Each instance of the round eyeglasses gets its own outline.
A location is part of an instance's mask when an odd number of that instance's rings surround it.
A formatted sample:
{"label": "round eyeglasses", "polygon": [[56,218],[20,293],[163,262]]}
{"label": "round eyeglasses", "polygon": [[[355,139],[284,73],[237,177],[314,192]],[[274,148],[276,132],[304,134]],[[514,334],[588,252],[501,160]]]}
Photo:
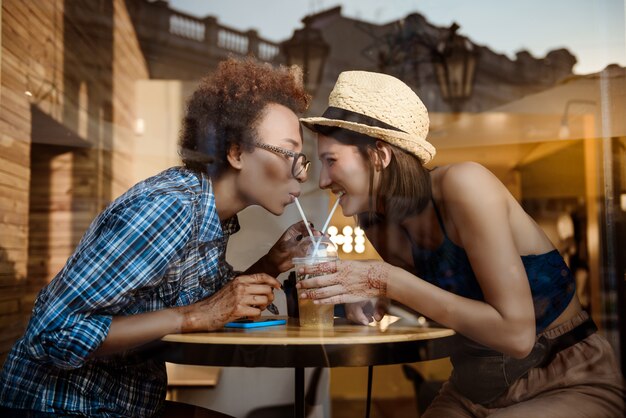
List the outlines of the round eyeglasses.
{"label": "round eyeglasses", "polygon": [[298,178],[303,172],[307,172],[310,166],[311,162],[307,158],[305,154],[296,152],[272,145],[254,141],[253,145],[259,148],[272,152],[290,157],[294,159],[293,162],[291,172],[294,178]]}

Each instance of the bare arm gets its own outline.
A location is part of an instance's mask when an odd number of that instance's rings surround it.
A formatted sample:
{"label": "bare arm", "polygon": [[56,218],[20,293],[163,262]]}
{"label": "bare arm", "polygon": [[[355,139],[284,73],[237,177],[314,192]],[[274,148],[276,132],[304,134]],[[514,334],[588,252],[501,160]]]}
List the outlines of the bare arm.
{"label": "bare arm", "polygon": [[515,357],[523,357],[529,353],[534,343],[535,335],[535,322],[533,304],[527,277],[511,232],[504,186],[487,170],[475,164],[463,164],[453,168],[442,181],[441,188],[448,215],[456,227],[461,245],[466,251],[471,264],[485,297],[485,301],[477,301],[454,294],[423,281],[405,270],[382,262],[339,262],[337,273],[300,282],[299,286],[313,289],[306,293],[308,297],[329,303],[353,302],[376,296],[387,296],[459,332],[480,343]]}
{"label": "bare arm", "polygon": [[113,317],[107,336],[98,349],[92,353],[92,357],[96,357],[105,356],[131,349],[158,339],[169,333],[180,333],[183,317],[180,313],[177,308],[171,308],[158,311],[150,312],[134,315]]}
{"label": "bare arm", "polygon": [[535,317],[529,282],[512,231],[507,200],[509,196],[508,191],[496,177],[482,166],[471,162],[451,167],[442,180],[441,188],[442,198],[446,203],[448,215],[456,229],[460,243],[465,250],[484,296],[484,302],[477,302],[465,299],[454,304],[445,320],[453,328],[472,339],[516,357],[523,357],[529,353],[535,341]]}
{"label": "bare arm", "polygon": [[415,276],[400,268],[389,266],[390,280],[388,286],[388,297],[413,308],[428,317],[446,326],[451,328],[484,345],[517,358],[523,358],[531,351],[535,336],[534,331],[534,321],[524,328],[523,320],[507,317],[499,312],[490,303],[465,298],[439,288],[423,280],[416,280]]}
{"label": "bare arm", "polygon": [[279,282],[274,278],[266,274],[255,274],[239,276],[210,297],[191,305],[121,317],[114,317],[106,338],[98,349],[93,353],[94,357],[109,355],[134,348],[161,338],[166,334],[217,330],[228,322],[244,316],[251,317],[257,317],[267,305],[274,300],[273,289],[280,287]]}
{"label": "bare arm", "polygon": [[291,250],[297,246],[297,236],[308,233],[303,222],[298,222],[286,230],[266,255],[261,258],[246,271],[246,275],[239,276],[211,297],[189,306],[172,308],[130,316],[113,318],[108,335],[100,347],[94,352],[93,356],[100,356],[131,349],[158,339],[167,334],[174,333],[215,330],[221,328],[225,323],[244,316],[253,317],[259,316],[262,310],[274,300],[273,290],[281,285],[274,277],[293,267],[291,260]]}

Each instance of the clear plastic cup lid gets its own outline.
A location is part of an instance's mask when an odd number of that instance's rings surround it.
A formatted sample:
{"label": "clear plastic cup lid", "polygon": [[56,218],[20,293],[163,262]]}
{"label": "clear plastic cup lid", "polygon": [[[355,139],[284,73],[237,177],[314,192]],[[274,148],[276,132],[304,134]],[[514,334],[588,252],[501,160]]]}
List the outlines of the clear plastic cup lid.
{"label": "clear plastic cup lid", "polygon": [[326,259],[333,260],[337,258],[337,248],[333,242],[329,238],[324,236],[325,237],[314,237],[314,240],[310,237],[305,237],[298,243],[295,256],[293,260],[295,262],[299,259],[321,258]]}

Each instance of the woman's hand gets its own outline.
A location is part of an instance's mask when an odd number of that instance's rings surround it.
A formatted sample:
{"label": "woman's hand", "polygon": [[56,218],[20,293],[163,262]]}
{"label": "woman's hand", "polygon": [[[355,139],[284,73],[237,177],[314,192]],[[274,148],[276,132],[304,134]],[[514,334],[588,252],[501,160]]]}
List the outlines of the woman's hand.
{"label": "woman's hand", "polygon": [[377,298],[364,301],[346,304],[345,304],[346,318],[352,322],[364,325],[367,325],[374,320],[379,322],[387,312],[389,305],[389,299],[385,298]]}
{"label": "woman's hand", "polygon": [[191,305],[179,308],[183,313],[183,321],[180,332],[206,331],[219,329],[229,322],[244,317],[258,317],[261,313],[274,299],[273,289],[280,288],[280,283],[274,278],[264,273],[238,276],[210,297]]}
{"label": "woman's hand", "polygon": [[300,268],[299,273],[318,277],[311,277],[297,283],[296,287],[300,289],[308,289],[302,293],[301,298],[313,299],[317,303],[334,304],[358,302],[377,297],[385,297],[387,293],[387,285],[392,267],[388,264],[380,261],[336,261],[336,273],[328,274],[335,270],[335,263],[325,263]]}
{"label": "woman's hand", "polygon": [[[293,268],[292,258],[294,257],[294,252],[298,243],[304,236],[308,236],[308,232],[304,221],[299,222],[294,224],[287,229],[265,256],[266,260],[278,273],[277,275]],[[315,236],[319,236],[322,234],[318,231],[315,231],[312,224],[310,226]]]}

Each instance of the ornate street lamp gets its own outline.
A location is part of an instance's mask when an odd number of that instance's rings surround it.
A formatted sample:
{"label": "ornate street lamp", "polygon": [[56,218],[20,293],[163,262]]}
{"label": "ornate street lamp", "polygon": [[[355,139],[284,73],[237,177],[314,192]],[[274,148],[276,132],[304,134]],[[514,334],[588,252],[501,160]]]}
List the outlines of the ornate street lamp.
{"label": "ornate street lamp", "polygon": [[296,30],[291,38],[281,44],[282,51],[286,58],[288,65],[299,65],[303,70],[303,76],[305,88],[311,93],[315,92],[321,80],[324,64],[329,52],[329,46],[324,40],[319,29],[311,27],[309,18],[305,17],[302,21],[305,25],[303,29]]}
{"label": "ornate street lamp", "polygon": [[449,29],[448,35],[445,40],[440,41],[432,52],[433,63],[443,99],[448,102],[454,111],[458,111],[464,101],[468,99],[472,93],[477,58],[477,54],[472,43],[466,38],[457,34],[459,28],[459,24],[453,23]]}
{"label": "ornate street lamp", "polygon": [[371,37],[373,41],[364,51],[364,55],[375,61],[379,71],[393,75],[408,83],[412,81],[418,91],[422,77],[422,64],[433,65],[433,70],[440,89],[442,99],[449,104],[453,111],[458,112],[462,104],[471,96],[475,75],[478,53],[472,43],[466,38],[457,34],[459,24],[453,23],[447,31],[443,39],[438,35],[439,31],[430,29],[421,14],[413,13],[397,23],[393,29],[385,33],[375,32],[367,25],[358,27]]}

